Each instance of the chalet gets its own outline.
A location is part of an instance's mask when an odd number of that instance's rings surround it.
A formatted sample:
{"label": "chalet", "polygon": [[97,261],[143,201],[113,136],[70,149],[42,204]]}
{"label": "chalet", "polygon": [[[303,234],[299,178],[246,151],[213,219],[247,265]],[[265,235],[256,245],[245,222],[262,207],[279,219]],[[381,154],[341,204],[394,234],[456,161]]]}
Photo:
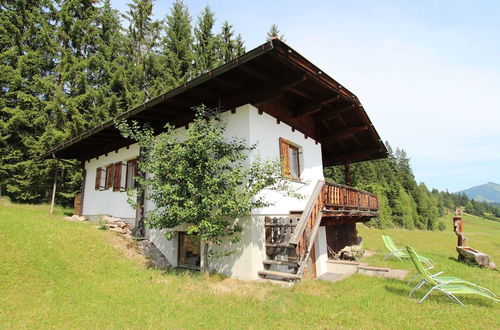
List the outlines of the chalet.
{"label": "chalet", "polygon": [[138,175],[136,162],[141,159],[141,151],[136,143],[121,136],[114,123],[123,119],[147,123],[159,134],[167,121],[182,131],[194,117],[193,108],[201,104],[220,110],[220,119],[227,123],[226,135],[242,137],[250,144],[258,142],[258,148],[248,156],[251,162],[258,154],[263,158],[286,159],[283,172],[306,199],[300,200],[267,192],[267,198],[275,203],[272,207],[255,210],[243,220],[244,230],[241,242],[229,246],[237,253],[211,261],[212,269],[228,276],[249,280],[261,277],[288,280],[296,280],[307,274],[314,277],[326,272],[326,260],[343,247],[357,243],[355,222],[364,222],[378,215],[378,196],[348,186],[325,181],[322,168],[333,165],[345,164],[347,182],[350,182],[349,164],[386,157],[387,151],[360,102],[356,96],[279,39],[274,39],[235,59],[139,106],[128,111],[48,152],[45,156],[60,159],[80,159],[85,175],[81,196],[81,215],[93,219],[106,215],[122,218],[158,247],[173,266],[197,268],[201,264],[202,243],[196,236],[188,235],[182,227],[176,229],[174,239],[167,241],[161,231],[145,228],[144,220],[152,206],[145,196],[139,196],[139,207],[135,210],[128,204],[126,190],[134,187],[134,176]]}

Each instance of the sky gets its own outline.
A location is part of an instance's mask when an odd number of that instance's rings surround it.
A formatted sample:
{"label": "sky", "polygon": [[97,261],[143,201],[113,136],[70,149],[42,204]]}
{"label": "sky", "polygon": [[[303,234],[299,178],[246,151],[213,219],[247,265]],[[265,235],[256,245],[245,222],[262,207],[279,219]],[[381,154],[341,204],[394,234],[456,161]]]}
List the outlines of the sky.
{"label": "sky", "polygon": [[[202,9],[207,5],[216,13],[216,30],[227,19],[237,32],[242,34],[247,51],[265,42],[266,34],[273,23],[278,25],[285,38],[285,42],[358,96],[382,139],[389,142],[394,149],[398,147],[404,149],[410,157],[416,180],[425,183],[427,187],[454,192],[488,182],[500,183],[500,1],[433,1],[429,0],[411,1],[335,1],[259,1],[214,1],[185,1],[194,23]],[[172,0],[156,0],[154,10],[155,18],[162,19],[168,15]],[[112,0],[112,5],[122,12],[126,12],[128,0]]]}

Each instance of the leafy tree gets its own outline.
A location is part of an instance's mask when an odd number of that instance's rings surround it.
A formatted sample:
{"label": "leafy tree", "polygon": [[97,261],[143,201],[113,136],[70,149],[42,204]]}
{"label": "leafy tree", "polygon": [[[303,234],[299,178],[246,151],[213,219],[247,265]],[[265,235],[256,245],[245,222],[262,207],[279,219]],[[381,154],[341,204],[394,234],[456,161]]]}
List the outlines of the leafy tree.
{"label": "leafy tree", "polygon": [[267,33],[267,39],[265,40],[269,41],[273,39],[273,38],[277,38],[283,41],[285,41],[284,35],[280,33],[280,31],[277,24],[272,24],[269,31]]}
{"label": "leafy tree", "polygon": [[246,162],[250,151],[255,149],[256,145],[248,145],[245,140],[236,138],[228,139],[224,135],[226,126],[221,122],[208,120],[203,107],[197,111],[196,117],[187,130],[185,140],[180,140],[178,132],[171,125],[167,125],[164,133],[156,137],[150,128],[140,126],[136,123],[129,124],[122,122],[117,125],[123,136],[136,140],[144,151],[144,161],[139,164],[140,170],[150,174],[144,179],[138,178],[141,189],[146,189],[149,198],[156,207],[148,213],[146,221],[149,228],[164,229],[171,229],[183,224],[188,225],[188,233],[196,233],[204,242],[204,268],[206,272],[209,268],[209,256],[213,255],[212,245],[220,245],[226,240],[238,242],[242,228],[236,219],[250,214],[252,209],[265,207],[271,205],[260,192],[267,189],[283,192],[287,195],[298,196],[281,175],[280,161],[266,161],[256,160],[248,166]]}

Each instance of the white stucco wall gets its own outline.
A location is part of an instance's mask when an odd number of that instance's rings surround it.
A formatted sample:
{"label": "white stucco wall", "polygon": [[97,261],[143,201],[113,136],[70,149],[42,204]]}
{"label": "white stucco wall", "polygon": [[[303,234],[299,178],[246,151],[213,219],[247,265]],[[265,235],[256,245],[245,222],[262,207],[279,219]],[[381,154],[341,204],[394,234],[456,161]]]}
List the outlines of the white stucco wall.
{"label": "white stucco wall", "polygon": [[[262,209],[254,210],[251,215],[237,220],[245,228],[241,241],[233,245],[229,244],[217,249],[236,251],[229,256],[212,260],[211,268],[225,275],[247,280],[258,278],[257,272],[263,269],[262,261],[266,259],[265,246],[264,215],[287,215],[292,210],[302,210],[306,203],[317,181],[323,178],[323,173],[321,151],[321,145],[310,138],[305,138],[304,134],[283,123],[278,124],[275,118],[265,113],[259,114],[258,109],[251,105],[245,105],[236,109],[234,114],[229,111],[221,114],[221,118],[227,125],[225,134],[228,138],[237,137],[245,139],[249,145],[258,144],[257,150],[252,151],[245,165],[247,166],[258,157],[264,159],[280,159],[279,140],[280,136],[301,147],[301,183],[291,183],[306,198],[302,199],[289,198],[272,191],[264,191],[265,197],[275,205]],[[140,149],[136,143],[127,148],[121,148],[116,152],[112,152],[90,160],[85,165],[87,172],[84,197],[83,214],[87,216],[95,216],[107,214],[125,219],[132,223],[135,216],[135,211],[127,202],[127,194],[123,192],[114,192],[110,189],[100,191],[94,189],[96,171],[97,167],[104,167],[109,164],[137,157]],[[166,240],[162,231],[148,229],[147,234],[149,238],[162,252],[172,265],[176,266],[177,260],[177,236],[172,240]],[[154,208],[153,203],[146,196],[145,213]],[[185,133],[184,127],[177,129],[181,138]],[[321,240],[317,243],[323,244]]]}
{"label": "white stucco wall", "polygon": [[327,272],[327,263],[328,257],[327,252],[326,229],[324,226],[319,226],[317,236],[315,242],[316,267],[316,275],[319,276]]}
{"label": "white stucco wall", "polygon": [[310,195],[317,181],[324,179],[321,149],[321,145],[316,143],[312,138],[305,138],[304,134],[296,130],[292,132],[292,127],[282,122],[278,124],[276,119],[266,113],[259,114],[258,109],[250,105],[246,105],[244,110],[249,112],[249,140],[250,144],[258,143],[258,147],[250,155],[249,160],[252,161],[259,156],[263,159],[280,159],[279,140],[280,137],[285,139],[300,147],[301,175],[301,183],[292,182],[292,186],[306,198],[300,199],[281,196],[281,194],[273,191],[265,191],[266,199],[275,202],[273,206],[253,211],[254,214],[288,214],[293,210],[302,210],[307,202]]}
{"label": "white stucco wall", "polygon": [[139,148],[138,144],[132,144],[128,149],[124,147],[120,149],[98,157],[85,162],[86,175],[83,208],[83,215],[93,218],[103,215],[110,215],[124,219],[128,222],[132,222],[135,217],[135,211],[127,202],[127,192],[116,192],[111,188],[104,190],[95,190],[96,169],[99,167],[105,167],[110,164],[121,161],[125,161],[137,157],[139,153]]}

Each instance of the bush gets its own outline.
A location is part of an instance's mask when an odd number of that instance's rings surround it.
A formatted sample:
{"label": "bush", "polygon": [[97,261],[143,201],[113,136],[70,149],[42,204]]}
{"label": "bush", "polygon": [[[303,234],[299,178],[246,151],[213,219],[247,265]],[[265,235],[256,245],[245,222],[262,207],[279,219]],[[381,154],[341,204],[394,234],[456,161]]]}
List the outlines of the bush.
{"label": "bush", "polygon": [[442,221],[441,220],[438,224],[438,228],[441,232],[442,231],[446,230],[446,226],[444,222]]}
{"label": "bush", "polygon": [[100,230],[106,230],[109,228],[106,226],[107,222],[103,217],[100,217],[98,221],[98,227],[96,227]]}

